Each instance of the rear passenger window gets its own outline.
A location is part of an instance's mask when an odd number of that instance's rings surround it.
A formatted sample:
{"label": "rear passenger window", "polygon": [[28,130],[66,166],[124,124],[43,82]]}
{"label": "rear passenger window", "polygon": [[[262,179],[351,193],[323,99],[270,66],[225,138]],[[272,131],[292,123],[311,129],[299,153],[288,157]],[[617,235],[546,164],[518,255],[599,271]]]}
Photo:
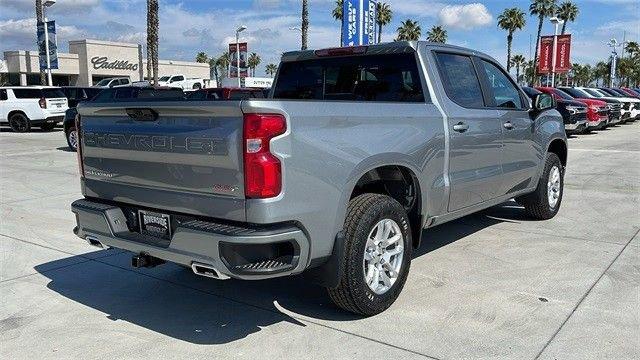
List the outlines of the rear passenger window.
{"label": "rear passenger window", "polygon": [[425,101],[415,56],[412,52],[400,54],[354,56],[344,57],[331,57],[302,61],[282,63],[279,72],[274,91],[274,98],[285,99],[342,100],[353,101],[422,102]]}
{"label": "rear passenger window", "polygon": [[522,109],[522,100],[520,96],[520,93],[517,88],[506,74],[502,70],[492,63],[482,60],[483,65],[486,73],[488,82],[492,90],[494,101],[495,99],[495,106],[500,108],[515,109]]}
{"label": "rear passenger window", "polygon": [[0,100],[7,100],[8,98],[6,89],[0,89]]}
{"label": "rear passenger window", "polygon": [[39,89],[13,89],[14,95],[16,98],[21,99],[31,99],[38,98],[38,99],[42,97],[42,91]]}
{"label": "rear passenger window", "polygon": [[474,67],[471,57],[463,55],[444,53],[436,53],[437,63],[446,93],[451,100],[464,107],[473,108],[484,107],[484,102],[479,79]]}

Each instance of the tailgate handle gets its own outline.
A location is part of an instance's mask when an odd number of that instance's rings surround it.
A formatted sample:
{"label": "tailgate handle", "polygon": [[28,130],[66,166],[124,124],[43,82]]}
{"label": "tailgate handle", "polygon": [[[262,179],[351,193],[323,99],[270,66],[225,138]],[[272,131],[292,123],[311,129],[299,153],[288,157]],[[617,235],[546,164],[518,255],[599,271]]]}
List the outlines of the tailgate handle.
{"label": "tailgate handle", "polygon": [[148,108],[126,108],[125,110],[128,116],[137,121],[154,121],[158,119],[158,114],[155,110]]}

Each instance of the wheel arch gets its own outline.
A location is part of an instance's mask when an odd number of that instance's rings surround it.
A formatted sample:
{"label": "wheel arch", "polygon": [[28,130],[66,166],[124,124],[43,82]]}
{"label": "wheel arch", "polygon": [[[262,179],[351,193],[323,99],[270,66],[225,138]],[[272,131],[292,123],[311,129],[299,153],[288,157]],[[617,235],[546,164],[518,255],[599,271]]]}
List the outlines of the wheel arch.
{"label": "wheel arch", "polygon": [[547,153],[555,153],[559,158],[564,168],[567,164],[568,154],[568,148],[565,140],[557,138],[552,140],[549,144],[547,148]]}

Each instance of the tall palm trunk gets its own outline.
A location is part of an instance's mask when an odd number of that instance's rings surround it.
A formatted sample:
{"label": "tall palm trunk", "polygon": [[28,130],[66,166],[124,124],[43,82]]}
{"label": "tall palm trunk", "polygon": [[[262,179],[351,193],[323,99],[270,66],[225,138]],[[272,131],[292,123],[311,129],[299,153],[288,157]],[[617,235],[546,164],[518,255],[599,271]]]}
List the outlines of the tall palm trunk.
{"label": "tall palm trunk", "polygon": [[539,82],[537,81],[536,80],[537,67],[538,61],[538,53],[540,41],[541,32],[543,24],[544,18],[545,17],[541,16],[539,18],[538,28],[537,33],[535,50],[534,57],[533,70],[532,75],[531,84],[535,85]]}
{"label": "tall palm trunk", "polygon": [[147,44],[146,48],[147,64],[146,62],[147,78],[150,83],[153,77],[152,72],[152,65],[153,61],[152,57],[153,48],[151,34],[151,0],[147,0],[147,25],[146,38]]}
{"label": "tall palm trunk", "polygon": [[512,48],[513,32],[511,31],[508,32],[507,41],[507,72],[510,72],[511,66],[511,52]]}
{"label": "tall palm trunk", "polygon": [[382,28],[382,24],[380,23],[378,23],[378,34],[377,43],[381,43]]}
{"label": "tall palm trunk", "polygon": [[153,82],[154,86],[157,86],[158,80],[158,39],[159,23],[158,4],[158,0],[149,0],[150,2],[149,10],[150,24],[148,35],[151,39],[151,44],[152,52],[151,50],[152,62]]}
{"label": "tall palm trunk", "polygon": [[[43,11],[42,0],[37,0],[35,1],[36,13],[36,18],[37,22],[43,22],[44,20],[43,15]],[[40,69],[40,81],[41,85],[47,85],[47,80],[46,71],[42,69]]]}
{"label": "tall palm trunk", "polygon": [[516,80],[518,83],[519,85],[520,81],[520,63],[517,63],[516,66]]}
{"label": "tall palm trunk", "polygon": [[308,4],[308,0],[303,0],[302,5],[302,12],[301,35],[301,50],[306,50],[308,47],[308,33],[309,21]]}
{"label": "tall palm trunk", "polygon": [[561,34],[563,34],[564,35],[566,30],[566,26],[568,21],[564,21],[562,27]]}

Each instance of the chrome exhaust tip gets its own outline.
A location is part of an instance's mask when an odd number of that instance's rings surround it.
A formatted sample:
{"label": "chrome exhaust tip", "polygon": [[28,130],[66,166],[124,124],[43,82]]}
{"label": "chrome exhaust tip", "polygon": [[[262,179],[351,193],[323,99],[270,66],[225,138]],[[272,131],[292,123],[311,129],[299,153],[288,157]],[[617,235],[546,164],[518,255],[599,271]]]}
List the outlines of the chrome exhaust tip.
{"label": "chrome exhaust tip", "polygon": [[103,249],[108,249],[109,247],[101,243],[96,237],[89,235],[88,234],[85,238],[85,239],[90,245]]}
{"label": "chrome exhaust tip", "polygon": [[214,267],[210,265],[196,262],[192,262],[191,267],[194,274],[202,276],[216,279],[221,280],[225,280],[230,279],[230,277],[221,273]]}

